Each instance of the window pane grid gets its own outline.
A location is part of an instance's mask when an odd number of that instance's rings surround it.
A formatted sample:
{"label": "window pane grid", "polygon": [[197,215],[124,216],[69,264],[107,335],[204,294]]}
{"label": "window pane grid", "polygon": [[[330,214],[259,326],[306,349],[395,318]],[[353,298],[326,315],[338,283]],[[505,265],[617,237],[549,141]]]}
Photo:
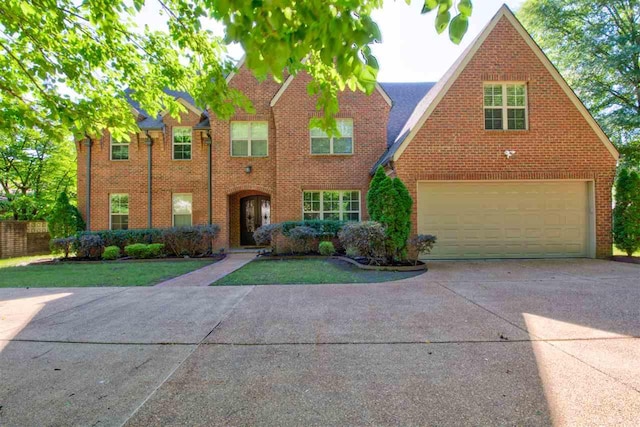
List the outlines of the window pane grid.
{"label": "window pane grid", "polygon": [[360,221],[360,191],[307,191],[303,193],[303,219],[341,220],[350,221]]}
{"label": "window pane grid", "polygon": [[127,142],[114,141],[112,138],[111,143],[111,160],[129,160],[129,143]]}
{"label": "window pane grid", "polygon": [[313,128],[310,130],[311,142],[311,154],[353,154],[353,121],[349,119],[337,119],[336,123],[340,136],[330,137],[321,129],[317,128]]}
{"label": "window pane grid", "polygon": [[526,98],[526,84],[490,84],[484,86],[484,107],[485,129],[490,130],[527,130]]}
{"label": "window pane grid", "polygon": [[264,122],[231,122],[231,155],[239,157],[268,157],[268,123]]}
{"label": "window pane grid", "polygon": [[192,226],[192,194],[174,194],[172,198],[172,208],[173,224],[175,227],[186,226]]}
{"label": "window pane grid", "polygon": [[190,160],[191,158],[192,152],[191,148],[192,144],[192,133],[191,128],[177,127],[173,129],[173,160]]}
{"label": "window pane grid", "polygon": [[125,230],[128,229],[129,209],[128,194],[112,194],[110,197],[110,213],[111,229],[116,230],[121,229]]}

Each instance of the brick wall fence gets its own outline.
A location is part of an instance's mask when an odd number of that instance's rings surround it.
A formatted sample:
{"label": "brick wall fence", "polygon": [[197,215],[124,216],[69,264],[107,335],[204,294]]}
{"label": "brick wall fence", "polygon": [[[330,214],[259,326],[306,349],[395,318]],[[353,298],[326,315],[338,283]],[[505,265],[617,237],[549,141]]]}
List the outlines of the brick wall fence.
{"label": "brick wall fence", "polygon": [[17,221],[9,220],[7,221],[0,221],[0,259],[43,254],[47,254],[50,252],[49,247],[50,236],[48,232],[46,221]]}

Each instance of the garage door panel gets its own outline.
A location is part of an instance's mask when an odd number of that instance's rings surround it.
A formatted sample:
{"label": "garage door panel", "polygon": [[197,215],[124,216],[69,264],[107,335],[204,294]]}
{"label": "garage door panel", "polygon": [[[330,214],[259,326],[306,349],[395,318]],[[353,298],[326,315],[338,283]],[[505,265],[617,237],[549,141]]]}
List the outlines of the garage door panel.
{"label": "garage door panel", "polygon": [[589,226],[587,182],[574,181],[511,181],[507,182],[478,182],[468,183],[458,182],[418,183],[418,233],[434,234],[439,238],[430,258],[498,258],[588,256]]}

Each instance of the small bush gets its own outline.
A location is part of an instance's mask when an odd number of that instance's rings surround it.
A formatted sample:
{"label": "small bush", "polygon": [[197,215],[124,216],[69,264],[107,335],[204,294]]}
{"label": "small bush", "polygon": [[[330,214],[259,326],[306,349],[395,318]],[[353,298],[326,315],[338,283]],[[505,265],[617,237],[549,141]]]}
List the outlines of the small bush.
{"label": "small bush", "polygon": [[52,238],[62,238],[71,236],[84,229],[85,228],[85,224],[78,210],[75,206],[71,205],[66,192],[61,192],[58,197],[47,219],[48,230]]}
{"label": "small bush", "polygon": [[352,253],[356,253],[367,258],[372,263],[380,264],[384,262],[386,257],[386,252],[385,248],[386,236],[385,229],[380,223],[370,221],[358,223],[356,222],[346,224],[339,233],[339,237],[341,244],[345,247],[347,254]]}
{"label": "small bush", "polygon": [[335,253],[335,248],[332,242],[326,241],[324,241],[319,243],[319,253],[324,256],[329,256]]}
{"label": "small bush", "polygon": [[69,237],[59,238],[50,240],[50,247],[51,251],[55,254],[60,253],[64,254],[64,258],[68,258],[69,254],[76,245],[77,238],[74,236]]}
{"label": "small bush", "polygon": [[87,235],[82,235],[78,237],[75,241],[75,245],[76,255],[81,258],[100,259],[104,248],[104,244],[101,237],[98,235],[92,234]]}
{"label": "small bush", "polygon": [[220,226],[213,224],[211,225],[202,225],[183,227],[177,227],[161,230],[160,241],[164,244],[167,251],[176,256],[182,256],[186,255],[192,257],[199,256],[203,256],[210,253],[212,243],[219,234]]}
{"label": "small bush", "polygon": [[307,253],[311,252],[312,243],[317,236],[317,231],[311,227],[305,226],[296,226],[289,230],[287,237],[288,237],[291,243],[291,248],[294,253]]}
{"label": "small bush", "polygon": [[102,255],[102,259],[105,260],[114,260],[120,257],[121,253],[120,248],[117,246],[107,246],[104,250]]}
{"label": "small bush", "polygon": [[430,253],[437,240],[436,236],[430,235],[424,235],[420,234],[416,235],[409,239],[408,244],[411,259],[416,265],[420,254],[426,254]]}
{"label": "small bush", "polygon": [[156,258],[162,255],[164,247],[164,244],[145,244],[137,243],[125,247],[125,253],[129,256],[134,258],[141,259]]}
{"label": "small bush", "polygon": [[302,221],[288,221],[281,223],[282,228],[282,232],[285,236],[289,236],[289,233],[293,228],[301,226],[312,228],[316,233],[316,237],[323,238],[337,237],[338,233],[346,223],[345,221],[329,220],[304,220]]}
{"label": "small bush", "polygon": [[272,244],[273,232],[281,230],[282,226],[280,223],[274,223],[272,224],[264,225],[258,228],[253,234],[256,245],[261,246],[268,246]]}

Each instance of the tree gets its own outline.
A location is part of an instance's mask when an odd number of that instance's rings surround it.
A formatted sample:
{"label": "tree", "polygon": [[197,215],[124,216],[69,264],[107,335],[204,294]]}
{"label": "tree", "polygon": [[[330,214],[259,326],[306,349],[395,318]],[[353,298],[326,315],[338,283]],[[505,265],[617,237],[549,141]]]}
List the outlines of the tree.
{"label": "tree", "polygon": [[388,260],[406,260],[406,248],[411,229],[411,217],[413,201],[404,183],[398,178],[391,179],[384,172],[383,168],[379,167],[371,182],[367,197],[367,206],[370,219],[380,223],[385,227],[387,254]]}
{"label": "tree", "polygon": [[633,0],[528,0],[522,7],[518,15],[535,39],[541,46],[618,147],[626,164],[636,168],[640,167],[640,2]]}
{"label": "tree", "polygon": [[52,239],[69,237],[80,231],[84,230],[85,225],[77,208],[70,203],[66,192],[61,192],[58,197],[52,210],[50,215],[47,219],[49,232]]}
{"label": "tree", "polygon": [[[0,128],[36,126],[50,136],[73,129],[78,137],[85,133],[96,135],[106,128],[118,139],[128,140],[129,133],[137,130],[134,116],[125,98],[125,89],[151,116],[165,110],[174,115],[184,110],[184,106],[162,91],[166,88],[185,91],[193,95],[198,106],[209,106],[218,117],[227,118],[238,108],[253,110],[244,94],[227,86],[226,77],[235,65],[226,53],[226,45],[239,42],[246,54],[246,64],[258,78],[282,79],[285,72],[295,74],[303,70],[313,77],[309,92],[318,96],[318,108],[324,110],[326,116],[317,123],[331,131],[336,130],[333,115],[338,111],[337,92],[345,87],[370,93],[374,90],[378,66],[369,46],[381,39],[380,31],[371,18],[372,11],[382,7],[382,0],[295,1],[291,0],[260,1],[164,0],[3,0],[0,6]],[[449,26],[450,38],[457,43],[464,34],[472,9],[470,0],[456,1],[457,15],[452,18],[454,0],[425,0],[423,12],[436,11],[436,28],[440,33]],[[136,17],[144,6],[152,3],[159,5],[168,22],[166,31],[154,31],[136,26]],[[208,28],[215,20],[224,26],[224,37],[217,37]]]}
{"label": "tree", "polygon": [[76,179],[75,156],[73,143],[68,139],[57,140],[46,136],[37,129],[16,128],[14,133],[10,134],[0,128],[0,195],[5,198],[4,209],[5,213],[0,215],[6,217],[17,220],[43,219],[55,201],[60,191],[66,191],[74,196],[76,189]]}
{"label": "tree", "polygon": [[620,171],[616,180],[615,189],[615,197],[616,203],[613,212],[613,231],[614,243],[620,250],[625,251],[629,257],[636,251],[640,250],[640,176],[634,171],[629,172],[628,170],[623,168]]}

